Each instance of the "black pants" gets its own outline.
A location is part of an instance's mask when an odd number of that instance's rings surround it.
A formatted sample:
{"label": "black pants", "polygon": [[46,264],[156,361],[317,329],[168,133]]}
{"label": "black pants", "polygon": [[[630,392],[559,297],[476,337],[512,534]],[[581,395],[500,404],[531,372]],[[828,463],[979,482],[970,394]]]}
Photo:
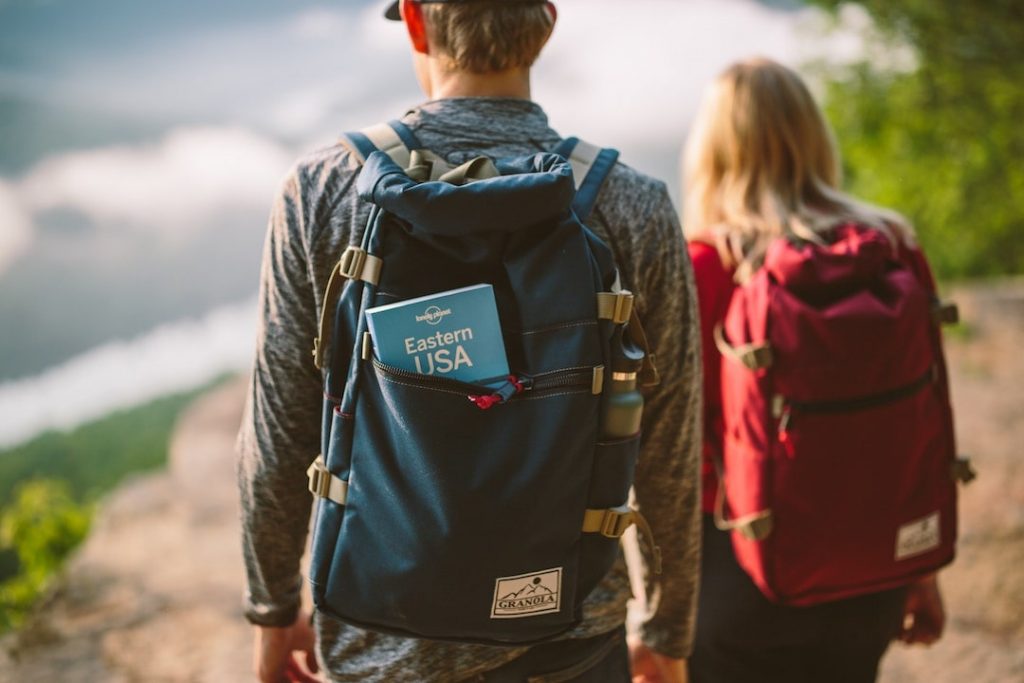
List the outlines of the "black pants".
{"label": "black pants", "polygon": [[591,638],[561,640],[535,646],[518,658],[477,678],[480,683],[631,683],[629,655],[623,626],[614,631]]}
{"label": "black pants", "polygon": [[689,662],[691,683],[870,683],[876,680],[879,662],[900,622],[906,589],[899,589],[808,607],[789,607],[777,605],[766,599],[736,561],[728,533],[717,530],[710,516],[705,515],[701,587],[699,601],[695,650]]}

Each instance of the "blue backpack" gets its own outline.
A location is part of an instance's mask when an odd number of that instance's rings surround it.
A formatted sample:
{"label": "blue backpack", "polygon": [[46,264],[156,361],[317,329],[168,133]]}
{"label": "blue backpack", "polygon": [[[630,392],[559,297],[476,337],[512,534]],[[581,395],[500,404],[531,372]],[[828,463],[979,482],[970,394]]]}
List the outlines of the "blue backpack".
{"label": "blue backpack", "polygon": [[[642,357],[641,383],[657,380],[632,304],[632,294],[620,288],[611,249],[583,225],[618,154],[569,138],[551,153],[493,161],[482,156],[454,169],[419,145],[409,128],[396,121],[347,135],[344,141],[363,163],[356,190],[373,209],[360,245],[349,245],[335,268],[326,291],[313,357],[326,378],[322,454],[309,468],[310,489],[317,498],[310,579],[316,608],[357,627],[405,636],[497,645],[517,645],[550,639],[580,623],[583,601],[614,563],[621,534],[634,522],[646,529],[642,517],[627,505],[640,439],[639,431],[624,438],[602,437],[613,352]],[[367,308],[483,283],[493,285],[511,375],[503,385],[489,387],[399,370],[379,361],[366,321]]]}

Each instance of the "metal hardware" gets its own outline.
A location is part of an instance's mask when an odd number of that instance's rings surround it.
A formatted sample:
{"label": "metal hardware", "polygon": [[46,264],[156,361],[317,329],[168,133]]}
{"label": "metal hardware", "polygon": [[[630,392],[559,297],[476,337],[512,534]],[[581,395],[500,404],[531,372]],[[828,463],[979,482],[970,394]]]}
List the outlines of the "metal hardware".
{"label": "metal hardware", "polygon": [[604,376],[604,365],[600,365],[593,368],[592,381],[592,395],[599,395],[603,392]]}

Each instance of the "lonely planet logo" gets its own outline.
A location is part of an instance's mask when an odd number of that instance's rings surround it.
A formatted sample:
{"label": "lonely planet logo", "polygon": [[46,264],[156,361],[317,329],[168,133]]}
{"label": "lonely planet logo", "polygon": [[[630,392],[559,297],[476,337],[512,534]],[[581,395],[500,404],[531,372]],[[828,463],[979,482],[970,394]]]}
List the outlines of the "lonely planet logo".
{"label": "lonely planet logo", "polygon": [[422,315],[416,315],[414,319],[418,322],[427,322],[428,324],[435,325],[439,324],[443,318],[448,315],[451,315],[452,311],[450,308],[442,309],[435,305],[432,305],[427,308]]}
{"label": "lonely planet logo", "polygon": [[497,579],[491,616],[492,619],[525,617],[554,612],[558,612],[560,608],[560,592],[562,569],[557,568],[539,572]]}

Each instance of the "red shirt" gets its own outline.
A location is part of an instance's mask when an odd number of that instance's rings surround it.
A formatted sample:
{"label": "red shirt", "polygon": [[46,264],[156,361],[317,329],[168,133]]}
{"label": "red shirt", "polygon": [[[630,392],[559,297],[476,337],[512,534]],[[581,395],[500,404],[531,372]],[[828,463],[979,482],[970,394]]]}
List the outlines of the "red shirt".
{"label": "red shirt", "polygon": [[705,513],[713,512],[717,488],[716,459],[721,463],[724,432],[720,377],[721,355],[712,339],[715,325],[723,320],[735,286],[732,273],[724,267],[715,248],[703,242],[691,241],[687,245],[695,277],[700,320],[703,361],[704,387],[703,451],[702,456],[702,506]]}

